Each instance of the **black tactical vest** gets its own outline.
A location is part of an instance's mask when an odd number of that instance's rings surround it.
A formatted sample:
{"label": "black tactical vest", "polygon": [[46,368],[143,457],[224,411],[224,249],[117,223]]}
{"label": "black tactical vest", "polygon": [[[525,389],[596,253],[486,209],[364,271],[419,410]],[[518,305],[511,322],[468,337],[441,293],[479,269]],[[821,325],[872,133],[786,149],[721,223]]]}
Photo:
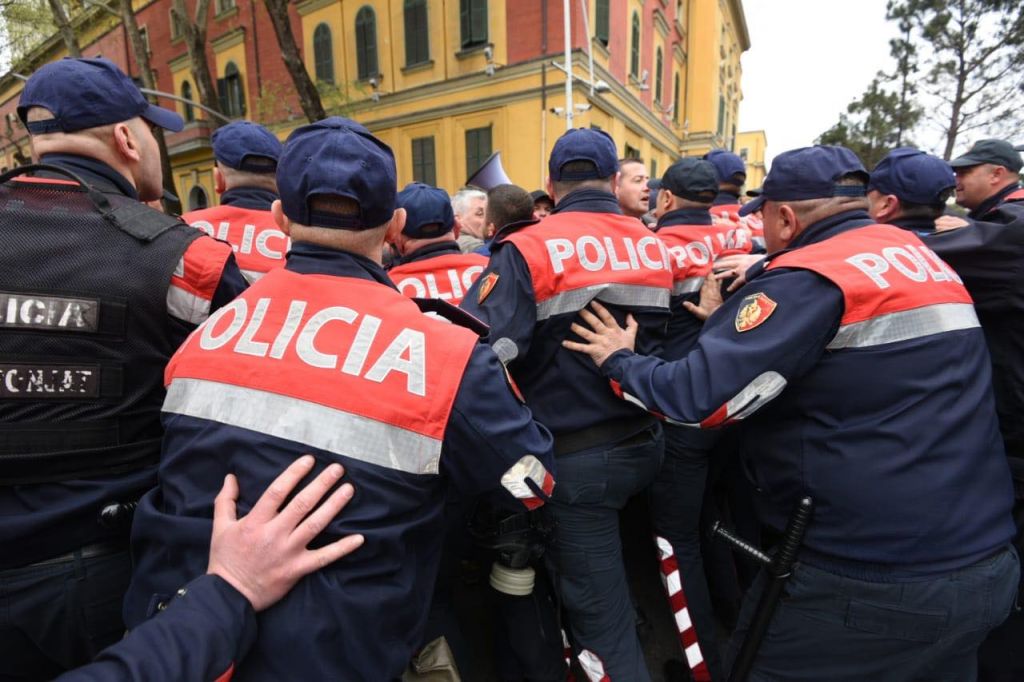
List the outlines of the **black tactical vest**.
{"label": "black tactical vest", "polygon": [[[188,245],[203,233],[127,197],[101,193],[80,182],[11,180],[27,170],[19,169],[0,177],[0,223],[5,245],[0,252],[0,485],[59,481],[135,470],[154,464],[159,457],[161,433],[159,414],[164,395],[163,370],[175,348],[171,347],[166,299],[171,277]],[[35,166],[52,177],[69,176],[68,172],[52,166]]]}

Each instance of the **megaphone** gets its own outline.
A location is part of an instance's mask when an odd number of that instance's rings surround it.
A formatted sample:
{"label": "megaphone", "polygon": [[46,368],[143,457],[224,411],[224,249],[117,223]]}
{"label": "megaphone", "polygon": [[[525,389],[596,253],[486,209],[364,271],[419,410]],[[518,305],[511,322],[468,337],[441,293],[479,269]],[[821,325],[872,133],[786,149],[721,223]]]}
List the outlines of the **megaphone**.
{"label": "megaphone", "polygon": [[504,171],[501,161],[501,151],[493,153],[467,180],[465,184],[468,186],[474,186],[486,191],[503,184],[514,184]]}

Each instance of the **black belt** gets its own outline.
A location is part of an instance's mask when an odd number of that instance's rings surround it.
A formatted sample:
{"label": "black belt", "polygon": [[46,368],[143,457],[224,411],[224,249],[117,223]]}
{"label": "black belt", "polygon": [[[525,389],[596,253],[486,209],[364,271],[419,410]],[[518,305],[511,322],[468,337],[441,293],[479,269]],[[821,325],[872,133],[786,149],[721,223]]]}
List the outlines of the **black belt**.
{"label": "black belt", "polygon": [[106,541],[91,544],[68,553],[40,561],[28,564],[28,566],[35,567],[65,563],[78,559],[87,559],[94,558],[127,550],[128,546],[124,541]]}
{"label": "black belt", "polygon": [[643,416],[611,420],[582,430],[554,435],[554,453],[556,457],[584,451],[602,446],[626,445],[634,444],[626,441],[635,440],[637,445],[648,437],[646,430],[658,423],[652,415],[641,415]]}

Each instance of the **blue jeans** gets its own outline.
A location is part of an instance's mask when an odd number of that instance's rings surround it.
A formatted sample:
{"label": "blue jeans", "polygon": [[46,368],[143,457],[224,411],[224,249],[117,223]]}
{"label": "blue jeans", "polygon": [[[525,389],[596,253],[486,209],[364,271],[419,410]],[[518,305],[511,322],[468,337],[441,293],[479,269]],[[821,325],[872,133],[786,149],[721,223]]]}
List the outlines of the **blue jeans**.
{"label": "blue jeans", "polygon": [[[988,633],[1008,616],[1016,594],[1020,568],[1016,551],[1009,547],[973,565],[945,575],[912,582],[870,582],[836,575],[804,564],[798,565],[786,588],[763,641],[750,676],[750,682],[815,681],[848,682],[972,682],[977,676],[977,649]],[[763,573],[748,593],[731,646],[730,659],[735,658],[764,585]]]}
{"label": "blue jeans", "polygon": [[646,682],[650,680],[635,627],[635,616],[625,573],[619,529],[619,513],[631,496],[646,489],[656,476],[662,460],[664,445],[660,427],[654,426],[641,438],[628,439],[628,445],[613,446],[608,450],[560,457],[557,462],[557,480],[552,499],[544,508],[555,526],[546,555],[566,610],[577,657],[592,680],[601,679],[594,671],[603,669],[613,682]]}

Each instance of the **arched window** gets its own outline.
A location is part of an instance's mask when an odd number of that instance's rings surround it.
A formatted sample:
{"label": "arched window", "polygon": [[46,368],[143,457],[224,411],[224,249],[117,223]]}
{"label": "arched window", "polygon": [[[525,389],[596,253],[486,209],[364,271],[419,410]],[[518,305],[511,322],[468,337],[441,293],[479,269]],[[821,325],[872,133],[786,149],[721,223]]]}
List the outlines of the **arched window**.
{"label": "arched window", "polygon": [[334,84],[333,52],[331,31],[327,23],[321,23],[314,29],[313,40],[313,45],[315,69],[315,76],[317,81]]}
{"label": "arched window", "polygon": [[609,8],[610,0],[595,0],[595,38],[607,47],[609,42],[610,22],[610,15]]}
{"label": "arched window", "polygon": [[631,42],[630,49],[630,74],[635,78],[639,78],[640,58],[640,20],[638,15],[635,11],[632,16]]}
{"label": "arched window", "polygon": [[656,49],[655,70],[655,80],[654,99],[659,105],[662,103],[663,87],[663,53],[661,47]]}
{"label": "arched window", "polygon": [[231,118],[244,117],[246,112],[243,82],[237,65],[229,60],[225,68],[224,77],[218,80],[218,92],[222,113]]}
{"label": "arched window", "polygon": [[189,211],[192,211],[207,208],[209,204],[207,195],[205,191],[202,187],[197,185],[192,188],[189,193]]}
{"label": "arched window", "polygon": [[462,48],[468,48],[488,43],[488,27],[487,0],[460,0],[460,22],[461,44]]}
{"label": "arched window", "polygon": [[379,75],[377,52],[376,19],[374,10],[369,6],[364,6],[357,12],[355,24],[358,78],[362,81]]}
{"label": "arched window", "polygon": [[[181,89],[181,98],[192,101],[193,97],[192,87],[189,81],[185,80],[182,84]],[[195,111],[193,106],[188,103],[184,103],[184,118],[186,122],[191,122],[195,121]]]}
{"label": "arched window", "polygon": [[428,13],[426,0],[405,0],[404,5],[405,48],[406,52],[406,66],[420,64],[429,61],[429,40]]}
{"label": "arched window", "polygon": [[677,124],[680,119],[680,96],[681,98],[680,77],[678,71],[674,77],[674,86],[672,118]]}

